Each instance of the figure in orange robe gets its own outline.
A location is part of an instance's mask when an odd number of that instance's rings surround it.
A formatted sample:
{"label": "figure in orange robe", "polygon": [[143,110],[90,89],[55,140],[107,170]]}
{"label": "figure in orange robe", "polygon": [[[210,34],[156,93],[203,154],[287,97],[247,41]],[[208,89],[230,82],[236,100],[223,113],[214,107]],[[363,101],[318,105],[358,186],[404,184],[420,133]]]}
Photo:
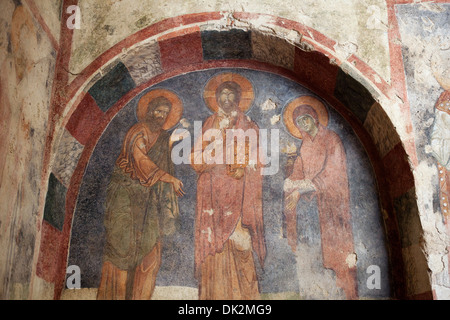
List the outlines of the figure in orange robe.
{"label": "figure in orange robe", "polygon": [[[235,165],[214,163],[207,164],[203,160],[206,144],[199,139],[195,144],[202,144],[195,147],[191,164],[198,174],[195,237],[195,275],[199,282],[199,299],[215,300],[220,299],[259,299],[260,295],[257,276],[253,254],[255,252],[262,266],[266,252],[264,238],[264,232],[262,208],[262,177],[258,163],[251,164],[247,162],[243,165]],[[218,129],[223,136],[223,144],[227,143],[225,136],[227,129],[254,130],[258,136],[258,126],[245,115],[238,107],[240,98],[240,87],[236,82],[224,82],[215,92],[220,109],[206,120],[202,128],[203,134],[209,129]],[[247,152],[250,147],[246,144]]]}
{"label": "figure in orange robe", "polygon": [[170,156],[170,135],[162,128],[171,109],[171,102],[163,97],[158,97],[149,103],[146,117],[133,126],[127,133],[107,190],[106,209],[104,222],[106,233],[106,241],[100,286],[98,290],[97,299],[112,299],[116,300],[129,299],[137,300],[150,299],[154,291],[156,278],[161,262],[161,237],[174,231],[174,222],[179,214],[177,195],[183,195],[182,182],[173,176],[174,168]]}
{"label": "figure in orange robe", "polygon": [[284,212],[286,220],[286,230],[288,242],[295,253],[297,246],[297,205],[301,196],[312,200],[314,196],[317,198],[321,237],[321,243],[324,267],[335,271],[338,285],[345,293],[347,299],[357,299],[356,267],[348,265],[346,260],[354,251],[349,202],[350,200],[345,150],[338,135],[320,124],[316,111],[308,105],[301,105],[294,110],[293,115],[294,122],[301,132],[303,141],[300,149],[300,153],[294,163],[292,173],[285,181],[285,207]]}

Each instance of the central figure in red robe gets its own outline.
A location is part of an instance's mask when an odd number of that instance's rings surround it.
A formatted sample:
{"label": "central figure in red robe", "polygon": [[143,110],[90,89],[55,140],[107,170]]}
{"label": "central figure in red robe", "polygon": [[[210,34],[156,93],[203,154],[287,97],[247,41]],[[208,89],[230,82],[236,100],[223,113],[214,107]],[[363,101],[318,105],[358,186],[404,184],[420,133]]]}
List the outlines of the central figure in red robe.
{"label": "central figure in red robe", "polygon": [[[222,299],[259,299],[260,295],[253,253],[254,251],[262,266],[266,254],[262,208],[262,177],[259,164],[247,161],[243,164],[227,164],[224,155],[223,163],[208,163],[205,158],[208,145],[199,138],[194,149],[192,166],[198,174],[195,237],[195,274],[199,282],[199,299],[213,300]],[[241,88],[236,82],[226,81],[217,87],[216,98],[219,108],[217,112],[205,120],[202,128],[203,134],[210,129],[216,129],[222,136],[221,146],[226,150],[226,132],[230,129],[254,130],[255,135],[259,137],[259,130],[257,124],[248,118],[239,107]],[[246,151],[250,147],[246,142]]]}

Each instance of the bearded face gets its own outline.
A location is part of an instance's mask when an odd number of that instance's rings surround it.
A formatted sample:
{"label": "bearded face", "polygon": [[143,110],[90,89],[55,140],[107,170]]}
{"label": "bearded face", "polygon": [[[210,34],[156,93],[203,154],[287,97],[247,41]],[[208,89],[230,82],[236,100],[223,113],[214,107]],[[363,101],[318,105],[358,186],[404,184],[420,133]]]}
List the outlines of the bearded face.
{"label": "bearded face", "polygon": [[239,105],[241,96],[241,87],[236,83],[232,81],[226,81],[217,87],[215,94],[216,94],[216,100],[220,109],[227,114],[229,114],[237,109]]}
{"label": "bearded face", "polygon": [[161,128],[164,124],[170,111],[170,106],[164,104],[157,107],[152,111],[150,111],[147,115],[146,121],[149,123],[151,128],[157,129],[161,129]]}
{"label": "bearded face", "polygon": [[229,113],[233,111],[237,106],[236,97],[236,93],[232,90],[226,88],[221,91],[219,95],[218,100],[219,105],[224,112]]}

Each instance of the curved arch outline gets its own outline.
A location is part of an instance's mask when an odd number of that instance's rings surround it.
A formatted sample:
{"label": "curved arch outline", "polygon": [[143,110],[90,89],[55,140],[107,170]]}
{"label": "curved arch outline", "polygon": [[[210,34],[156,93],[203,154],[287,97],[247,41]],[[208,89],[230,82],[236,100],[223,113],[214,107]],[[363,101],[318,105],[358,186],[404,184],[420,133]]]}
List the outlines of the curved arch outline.
{"label": "curved arch outline", "polygon": [[[300,79],[294,70],[290,70],[264,62],[252,60],[213,60],[191,65],[181,66],[170,70],[166,70],[131,90],[121,97],[104,115],[99,126],[91,134],[91,138],[85,146],[76,168],[72,176],[66,199],[66,215],[63,233],[64,238],[59,273],[56,278],[55,298],[59,298],[62,290],[58,284],[64,282],[65,272],[65,260],[68,254],[69,238],[72,220],[79,188],[82,180],[84,169],[93,150],[104,129],[120,109],[133,98],[148,87],[164,80],[182,73],[213,68],[237,67],[272,72],[289,78],[301,84],[325,100],[329,105],[334,107],[354,129],[365,148],[373,165],[379,186],[389,184],[385,179],[382,158],[374,144],[372,138],[355,115],[349,110],[331,93],[325,89],[318,87],[311,87],[310,83],[305,83],[305,79]],[[200,32],[198,27],[192,28],[192,24],[202,24],[220,20],[223,16],[219,13],[202,13],[204,14],[188,15],[167,19],[150,26],[124,39],[105,52],[89,64],[68,86],[68,96],[65,106],[66,114],[62,122],[61,130],[64,129],[74,111],[80,104],[86,93],[85,89],[90,81],[102,67],[115,60],[123,53],[123,49],[130,48],[153,37],[157,37],[182,24],[191,32]],[[332,52],[332,48],[335,42],[313,29],[296,22],[274,16],[273,24],[296,30],[303,34],[312,34],[315,40],[304,36],[302,42],[312,45],[315,49],[314,53],[318,53],[333,61],[336,68],[341,68],[343,63]],[[394,288],[397,297],[405,296],[403,268],[401,256],[401,248],[397,248],[398,236],[398,230],[394,228],[386,231],[393,239],[394,250],[391,254],[391,263],[396,265],[394,278],[398,277],[398,287]],[[380,204],[395,224],[396,220],[390,195],[379,187],[380,197]],[[388,97],[391,87],[383,80],[378,83],[374,81],[368,80],[371,85],[371,92],[377,92]],[[373,78],[377,73],[354,56],[353,60],[364,66],[360,71],[368,79]],[[250,19],[262,16],[257,14],[237,13],[235,15]],[[165,38],[177,38],[182,33],[178,31],[169,36],[166,33]]]}

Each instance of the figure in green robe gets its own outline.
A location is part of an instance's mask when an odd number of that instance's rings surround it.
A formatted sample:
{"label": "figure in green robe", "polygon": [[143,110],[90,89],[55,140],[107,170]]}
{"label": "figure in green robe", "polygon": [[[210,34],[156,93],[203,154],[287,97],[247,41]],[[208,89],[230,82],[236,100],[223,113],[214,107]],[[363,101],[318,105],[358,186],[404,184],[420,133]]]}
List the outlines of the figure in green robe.
{"label": "figure in green robe", "polygon": [[153,99],[148,105],[148,110],[146,116],[128,131],[123,144],[121,152],[116,162],[110,182],[107,188],[106,207],[104,222],[106,233],[106,242],[104,252],[104,262],[102,270],[102,277],[97,296],[98,299],[150,299],[154,290],[156,278],[161,262],[161,240],[163,236],[174,233],[179,212],[177,195],[181,197],[184,193],[182,182],[174,177],[174,166],[171,160],[170,134],[162,128],[170,114],[172,107],[171,101],[163,96]]}

